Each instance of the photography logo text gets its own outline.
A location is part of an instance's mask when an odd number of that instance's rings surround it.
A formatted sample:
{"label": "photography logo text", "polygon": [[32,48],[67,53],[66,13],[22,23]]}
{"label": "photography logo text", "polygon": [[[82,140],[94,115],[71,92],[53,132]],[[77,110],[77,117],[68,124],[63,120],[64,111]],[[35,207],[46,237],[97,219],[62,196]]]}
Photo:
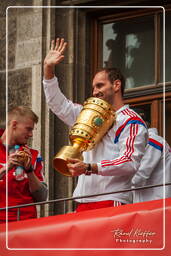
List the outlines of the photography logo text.
{"label": "photography logo text", "polygon": [[133,244],[137,243],[146,244],[150,244],[152,243],[154,238],[156,234],[156,232],[149,230],[144,230],[140,228],[138,228],[134,229],[126,230],[119,228],[115,228],[117,229],[112,230],[113,238],[116,243],[129,243]]}

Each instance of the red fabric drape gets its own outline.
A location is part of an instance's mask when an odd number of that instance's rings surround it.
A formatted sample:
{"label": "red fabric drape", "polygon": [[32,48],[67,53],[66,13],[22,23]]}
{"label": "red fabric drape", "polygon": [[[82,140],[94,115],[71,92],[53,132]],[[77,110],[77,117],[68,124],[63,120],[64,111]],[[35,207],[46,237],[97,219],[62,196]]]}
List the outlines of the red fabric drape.
{"label": "red fabric drape", "polygon": [[[171,245],[170,241],[171,233],[171,199],[167,199],[165,209],[163,200],[158,200],[149,202],[105,208],[94,210],[42,218],[9,223],[8,230],[8,239],[7,244],[10,250],[5,249],[5,224],[1,225],[0,243],[1,247],[1,252],[3,256],[29,256],[52,256],[50,255],[59,256],[81,256],[85,255],[102,256],[114,255],[119,256],[171,256]],[[166,218],[163,217],[166,213]],[[21,251],[17,249],[22,248]]]}

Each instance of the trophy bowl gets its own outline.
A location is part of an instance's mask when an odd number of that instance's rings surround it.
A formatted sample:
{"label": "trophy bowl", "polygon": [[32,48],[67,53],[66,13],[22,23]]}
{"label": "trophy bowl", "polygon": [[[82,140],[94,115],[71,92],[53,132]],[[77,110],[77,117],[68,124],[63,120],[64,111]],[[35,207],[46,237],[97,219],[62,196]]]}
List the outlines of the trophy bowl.
{"label": "trophy bowl", "polygon": [[112,105],[101,99],[95,97],[91,97],[84,102],[83,107],[75,123],[71,129],[69,133],[69,137],[71,144],[70,146],[66,146],[62,147],[60,151],[56,154],[53,160],[53,165],[55,170],[66,176],[71,176],[71,175],[67,167],[67,158],[71,158],[83,160],[82,153],[84,151],[88,151],[92,149],[103,137],[106,133],[113,125],[116,119],[115,111]]}

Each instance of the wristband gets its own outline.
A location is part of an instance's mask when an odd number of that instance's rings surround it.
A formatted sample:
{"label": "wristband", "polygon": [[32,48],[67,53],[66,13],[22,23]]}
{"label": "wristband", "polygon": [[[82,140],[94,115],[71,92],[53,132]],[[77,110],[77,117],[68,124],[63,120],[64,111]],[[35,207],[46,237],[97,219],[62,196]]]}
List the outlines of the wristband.
{"label": "wristband", "polygon": [[32,164],[28,170],[25,169],[26,174],[27,173],[30,173],[34,171]]}
{"label": "wristband", "polygon": [[91,175],[92,173],[92,168],[90,162],[85,170],[85,175]]}

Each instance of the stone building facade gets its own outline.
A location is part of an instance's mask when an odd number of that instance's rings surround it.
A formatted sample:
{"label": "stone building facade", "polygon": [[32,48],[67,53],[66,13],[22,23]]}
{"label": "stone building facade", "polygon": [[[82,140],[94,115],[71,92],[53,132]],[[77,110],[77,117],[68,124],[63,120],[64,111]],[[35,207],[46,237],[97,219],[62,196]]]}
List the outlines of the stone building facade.
{"label": "stone building facade", "polygon": [[[16,105],[24,104],[31,107],[39,117],[39,122],[33,136],[32,147],[40,150],[45,161],[45,167],[46,179],[49,189],[49,199],[53,199],[67,197],[71,196],[76,183],[74,179],[62,176],[55,171],[52,166],[52,160],[56,152],[64,145],[68,145],[68,128],[51,113],[46,104],[42,87],[42,74],[43,60],[49,48],[51,40],[57,37],[64,37],[68,44],[65,58],[56,71],[55,71],[59,78],[61,88],[65,95],[76,102],[83,103],[84,99],[90,95],[91,91],[91,79],[95,68],[91,60],[99,57],[92,54],[92,44],[90,40],[92,37],[92,19],[98,15],[98,6],[114,6],[125,5],[130,6],[135,4],[144,5],[150,5],[149,1],[142,0],[136,1],[128,0],[122,1],[116,0],[110,1],[82,0],[25,0],[2,0],[0,3],[0,21],[1,25],[0,34],[0,50],[1,48],[0,60],[0,127],[5,127],[6,109]],[[63,205],[58,205],[52,204],[46,207],[46,214],[63,213]],[[100,16],[111,14],[111,8],[106,8]],[[73,211],[73,203],[67,203],[67,211]],[[163,1],[155,1],[155,5],[161,5]],[[128,97],[134,97],[134,92]]]}

